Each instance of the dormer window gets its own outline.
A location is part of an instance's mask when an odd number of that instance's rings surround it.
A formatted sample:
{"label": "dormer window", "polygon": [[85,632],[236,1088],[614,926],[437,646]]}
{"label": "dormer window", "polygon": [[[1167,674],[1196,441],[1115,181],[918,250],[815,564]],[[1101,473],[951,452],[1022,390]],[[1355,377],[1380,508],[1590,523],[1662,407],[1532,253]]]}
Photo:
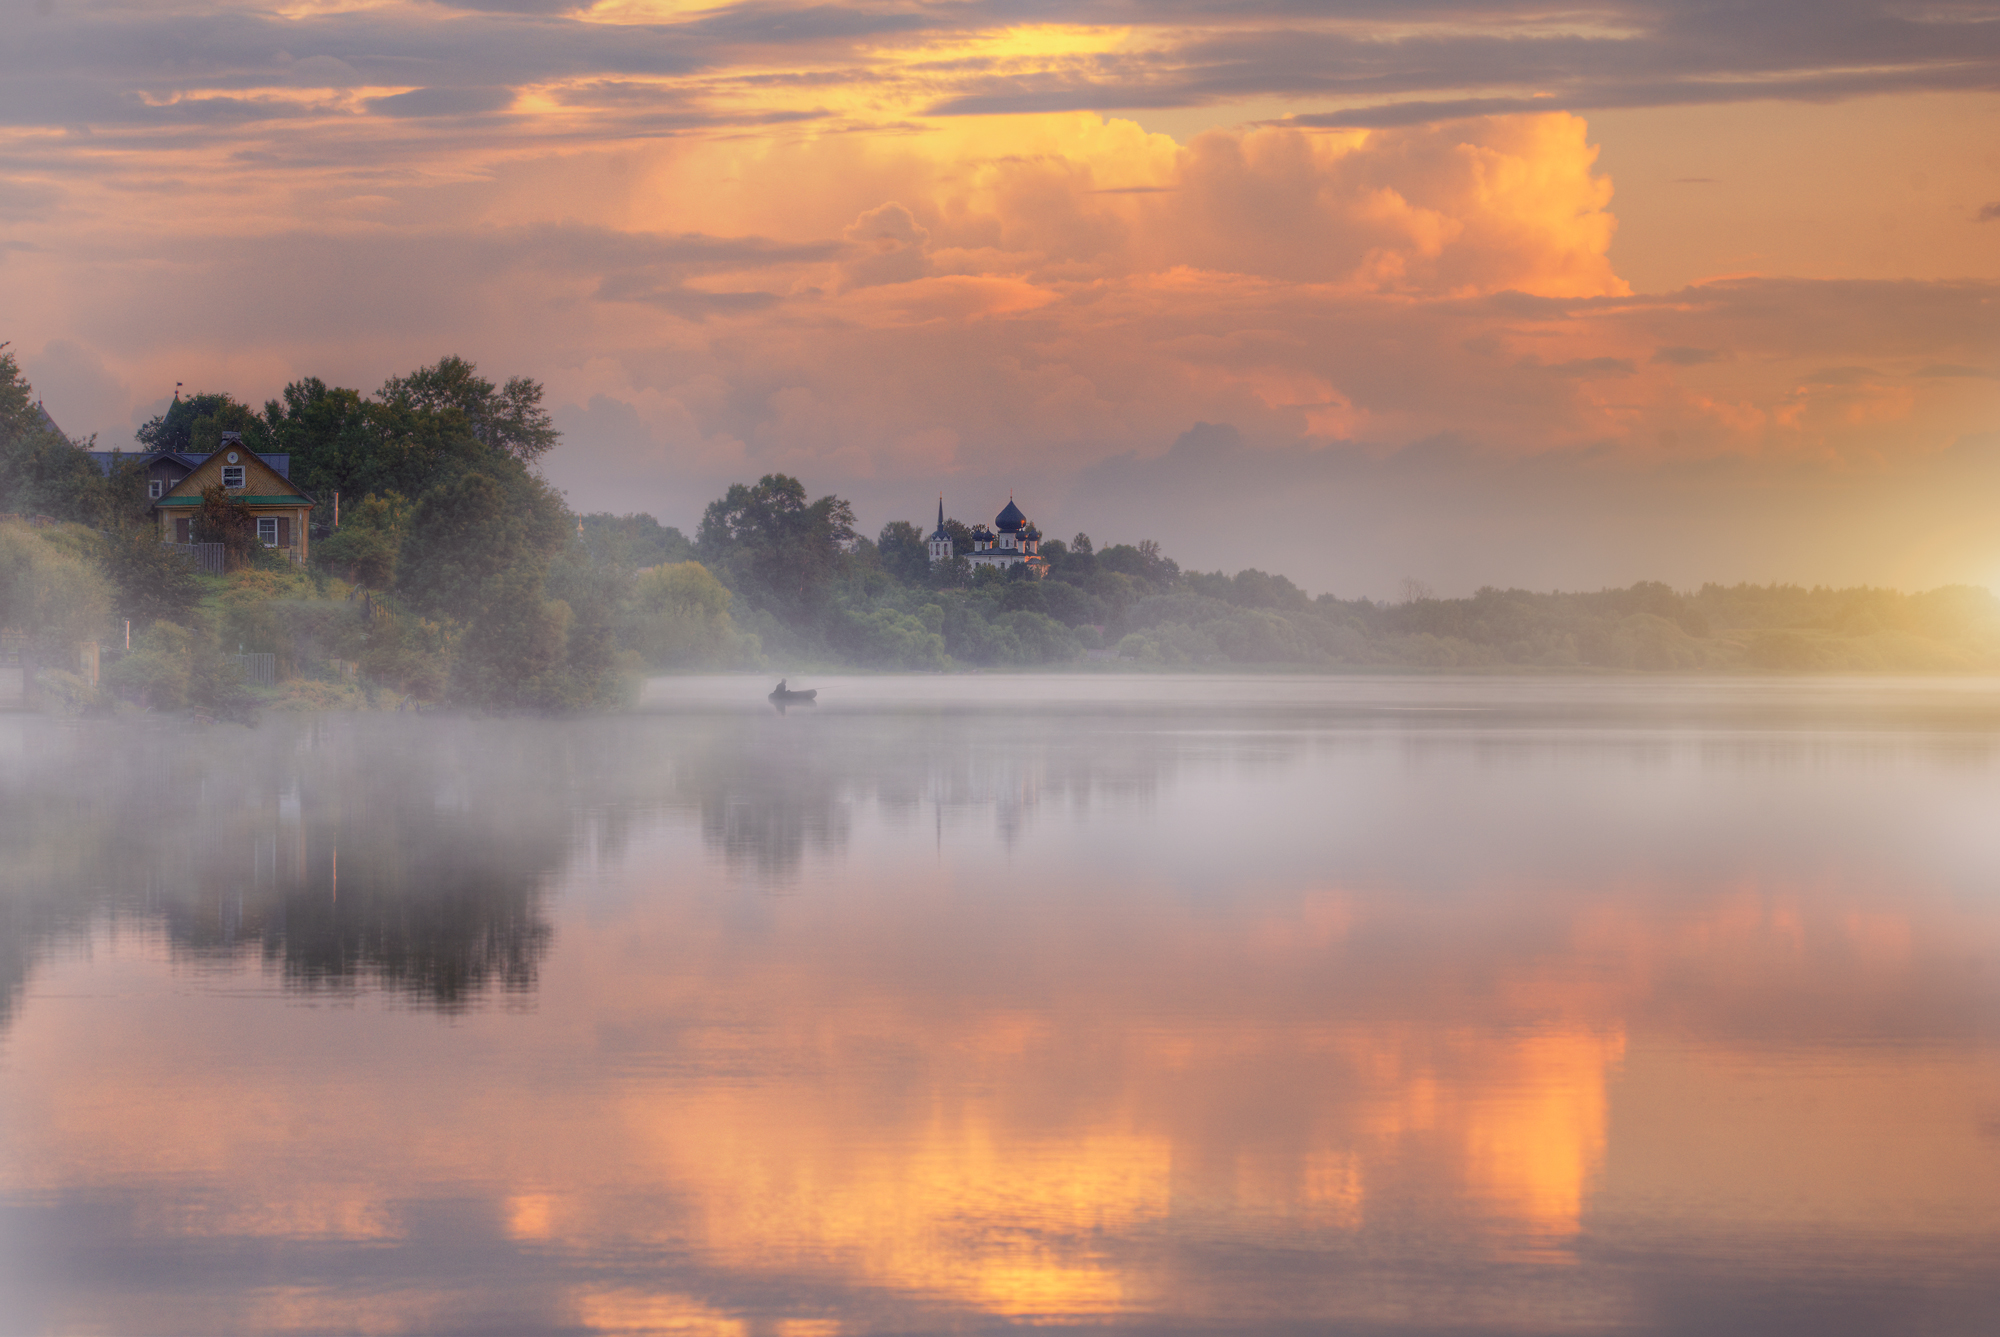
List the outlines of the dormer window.
{"label": "dormer window", "polygon": [[223,488],[231,490],[242,490],[245,486],[245,465],[223,465],[221,471]]}
{"label": "dormer window", "polygon": [[154,479],[149,481],[148,486],[149,498],[157,500],[163,495],[164,487],[162,480]]}

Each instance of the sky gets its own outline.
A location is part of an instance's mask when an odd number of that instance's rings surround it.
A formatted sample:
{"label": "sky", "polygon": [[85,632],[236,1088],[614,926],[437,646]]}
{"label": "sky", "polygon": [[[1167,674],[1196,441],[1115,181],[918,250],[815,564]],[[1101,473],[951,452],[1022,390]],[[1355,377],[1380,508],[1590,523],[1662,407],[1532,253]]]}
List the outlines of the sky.
{"label": "sky", "polygon": [[699,5],[662,0],[209,4],[0,0],[0,332],[62,428],[118,447],[183,384],[260,403],[304,375],[366,390],[448,353],[543,382],[565,439],[545,468],[576,510],[647,511],[688,531],[726,484],[778,471],[851,499],[867,533],[894,519],[991,519],[1011,494],[1049,535],[1160,544],[1186,567],[1282,570],[1314,593],[1391,598],[1408,578],[1453,595],[1485,585],[1590,589],[1635,581],[2000,586],[2000,3],[1696,0],[1210,0]]}

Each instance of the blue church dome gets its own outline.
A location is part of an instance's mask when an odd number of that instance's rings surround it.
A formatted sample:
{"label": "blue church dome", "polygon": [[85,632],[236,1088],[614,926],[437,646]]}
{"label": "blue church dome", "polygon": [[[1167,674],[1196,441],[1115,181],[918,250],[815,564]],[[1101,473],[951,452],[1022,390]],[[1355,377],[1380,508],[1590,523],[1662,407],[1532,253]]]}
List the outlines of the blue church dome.
{"label": "blue church dome", "polygon": [[996,518],[995,525],[999,531],[1008,533],[1019,532],[1027,523],[1027,518],[1011,498],[1006,507]]}

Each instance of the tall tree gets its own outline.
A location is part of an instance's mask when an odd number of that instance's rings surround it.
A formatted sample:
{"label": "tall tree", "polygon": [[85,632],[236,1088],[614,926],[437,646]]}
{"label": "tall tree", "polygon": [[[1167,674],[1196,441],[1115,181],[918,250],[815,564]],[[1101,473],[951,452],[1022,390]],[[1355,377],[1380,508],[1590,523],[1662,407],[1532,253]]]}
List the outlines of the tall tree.
{"label": "tall tree", "polygon": [[771,473],[752,486],[736,484],[706,509],[697,534],[696,552],[711,570],[719,570],[755,605],[796,626],[816,624],[826,608],[832,580],[838,572],[847,545],[855,538],[851,504],[831,494],[808,503],[803,485],[796,478]]}
{"label": "tall tree", "polygon": [[53,424],[42,409],[13,354],[0,343],[0,512],[45,514],[102,528],[114,524],[120,487],[130,479],[106,480],[86,451],[72,444]]}
{"label": "tall tree", "polygon": [[436,364],[384,382],[379,396],[382,401],[436,413],[457,410],[484,445],[530,464],[561,440],[549,414],[542,406],[544,391],[540,383],[525,377],[513,377],[498,387],[478,374],[475,364],[456,356],[446,356]]}
{"label": "tall tree", "polygon": [[627,573],[663,564],[685,562],[693,557],[693,547],[677,528],[662,525],[650,514],[642,513],[619,515],[608,513],[589,513],[581,516],[582,543],[590,563]]}
{"label": "tall tree", "polygon": [[371,492],[386,493],[397,488],[381,474],[380,444],[383,436],[369,411],[371,404],[357,390],[327,386],[320,378],[311,377],[285,385],[281,398],[267,401],[263,416],[270,433],[272,449],[291,455],[289,479],[324,504],[324,514],[315,513],[316,524],[331,526],[331,494],[337,490],[355,500]]}
{"label": "tall tree", "polygon": [[267,423],[256,412],[227,393],[211,392],[176,398],[167,410],[138,428],[134,436],[146,452],[168,449],[204,457],[219,448],[222,431],[238,431],[251,451],[267,452],[272,449]]}
{"label": "tall tree", "polygon": [[916,525],[900,520],[890,522],[881,529],[876,545],[880,563],[885,571],[901,580],[915,582],[923,580],[929,571],[929,558],[926,540]]}

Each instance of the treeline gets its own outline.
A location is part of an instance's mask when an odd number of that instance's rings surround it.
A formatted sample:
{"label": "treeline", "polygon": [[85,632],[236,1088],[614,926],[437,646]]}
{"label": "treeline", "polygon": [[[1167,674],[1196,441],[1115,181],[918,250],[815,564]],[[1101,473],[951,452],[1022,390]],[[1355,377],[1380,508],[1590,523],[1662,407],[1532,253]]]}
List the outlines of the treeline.
{"label": "treeline", "polygon": [[[388,381],[372,395],[302,379],[258,410],[216,392],[185,397],[138,430],[135,452],[108,473],[46,421],[12,357],[0,346],[0,511],[67,523],[0,534],[0,631],[51,669],[54,690],[87,695],[62,675],[72,647],[131,619],[134,645],[105,674],[117,693],[152,706],[240,716],[258,704],[237,671],[237,652],[275,654],[295,702],[328,705],[375,693],[489,709],[583,710],[617,703],[646,671],[834,666],[924,670],[1098,662],[1171,668],[1243,665],[1337,669],[1926,670],[2000,667],[2000,604],[1969,586],[1909,595],[1884,590],[1710,585],[1686,595],[1654,582],[1585,594],[1484,589],[1467,599],[1435,599],[1418,587],[1398,603],[1309,595],[1281,574],[1184,570],[1153,541],[1096,546],[1087,534],[1041,542],[1048,578],[969,566],[974,527],[952,518],[953,561],[931,564],[923,527],[897,520],[864,537],[847,502],[778,473],[731,487],[707,507],[692,539],[646,515],[573,514],[535,467],[559,442],[536,383],[519,376],[497,385],[455,356]],[[212,496],[196,515],[197,539],[226,543],[236,558],[227,578],[199,577],[158,539],[137,460],[163,445],[201,456],[228,430],[259,452],[289,454],[291,478],[317,497],[310,564],[302,570],[254,542],[254,529],[225,496]],[[330,529],[334,492],[342,495],[340,527]]]}
{"label": "treeline", "polygon": [[1689,595],[1653,581],[1598,592],[1548,593],[1485,588],[1468,598],[1438,599],[1419,588],[1398,603],[1309,595],[1284,576],[1249,568],[1236,573],[1184,571],[1152,541],[1098,547],[1087,534],[1042,541],[1048,576],[968,567],[973,527],[947,519],[956,558],[933,568],[922,529],[906,521],[891,522],[872,540],[854,533],[851,507],[835,496],[809,502],[798,480],[775,475],[730,490],[705,513],[692,550],[736,595],[735,622],[769,650],[790,659],[890,668],[1031,665],[1089,659],[1174,668],[1233,665],[1320,668],[1727,670],[1938,670],[2000,667],[2000,603],[1987,590],[1959,586],[1911,596],[1890,590],[1708,585]]}

